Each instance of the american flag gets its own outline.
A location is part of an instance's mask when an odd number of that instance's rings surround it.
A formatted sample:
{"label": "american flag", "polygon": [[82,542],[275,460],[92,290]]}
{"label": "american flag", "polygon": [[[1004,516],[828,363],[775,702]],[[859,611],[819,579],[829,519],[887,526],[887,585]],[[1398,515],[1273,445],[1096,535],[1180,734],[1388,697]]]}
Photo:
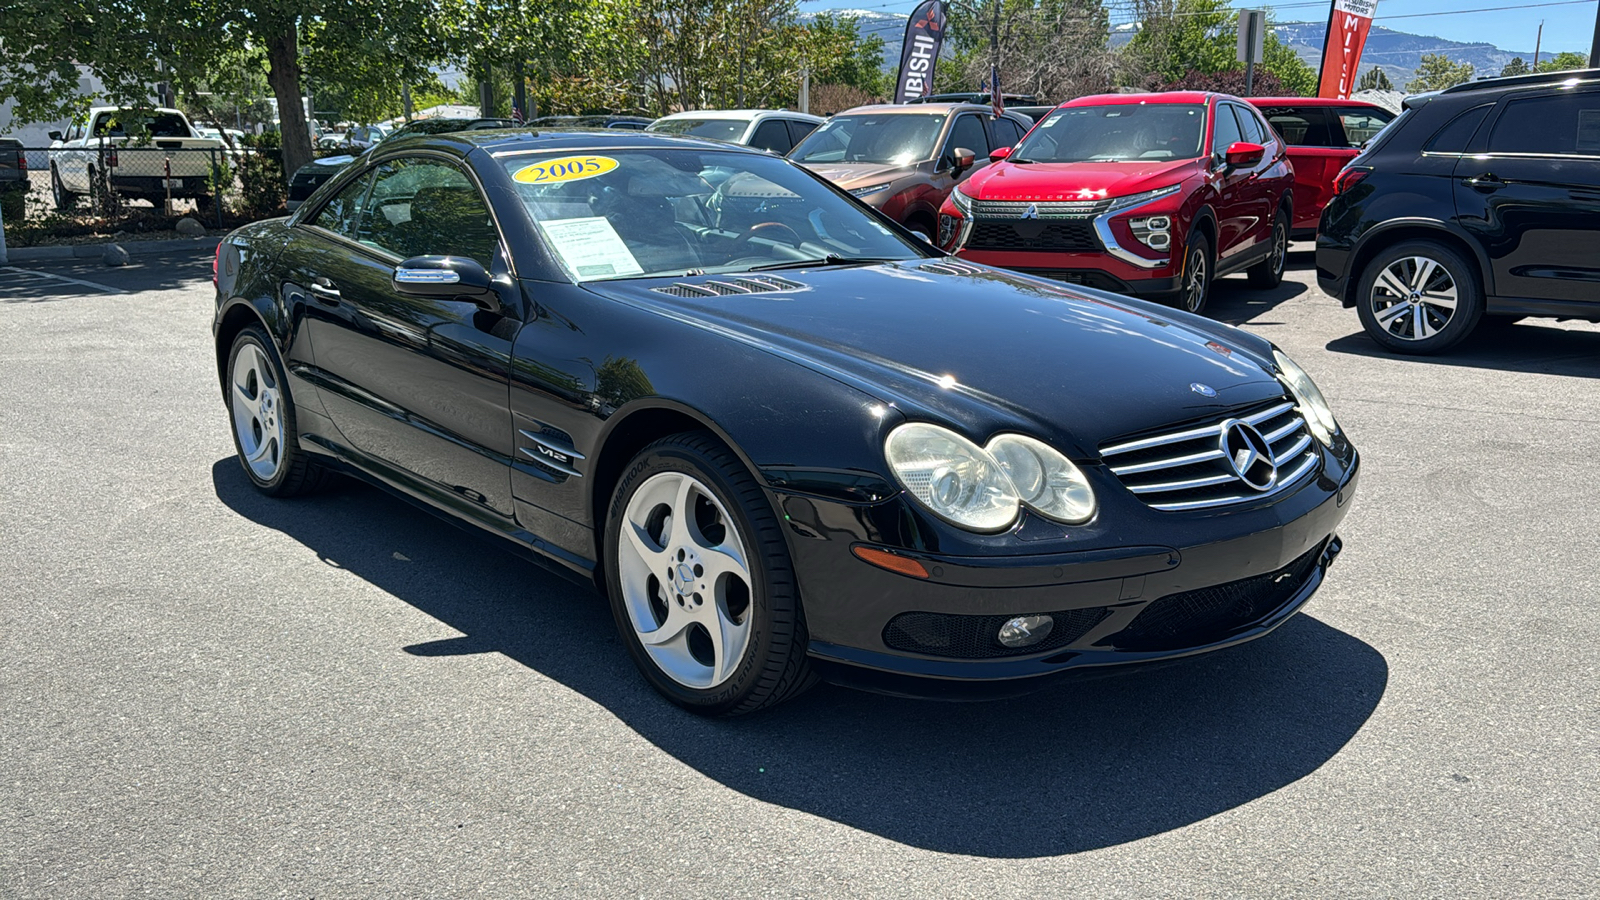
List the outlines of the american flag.
{"label": "american flag", "polygon": [[517,124],[522,124],[524,120],[523,115],[520,109],[517,105],[513,104],[511,112],[512,121]]}

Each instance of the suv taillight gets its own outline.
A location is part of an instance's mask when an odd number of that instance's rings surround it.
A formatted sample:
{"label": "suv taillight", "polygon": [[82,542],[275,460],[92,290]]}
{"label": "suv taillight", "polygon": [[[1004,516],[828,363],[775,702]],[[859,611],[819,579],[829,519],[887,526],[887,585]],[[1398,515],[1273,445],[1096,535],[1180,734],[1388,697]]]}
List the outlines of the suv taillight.
{"label": "suv taillight", "polygon": [[18,149],[17,154],[16,168],[21,172],[27,172],[28,168],[27,161],[26,152]]}
{"label": "suv taillight", "polygon": [[1339,172],[1333,183],[1333,195],[1341,195],[1352,189],[1370,174],[1371,169],[1363,167],[1359,168],[1347,167]]}

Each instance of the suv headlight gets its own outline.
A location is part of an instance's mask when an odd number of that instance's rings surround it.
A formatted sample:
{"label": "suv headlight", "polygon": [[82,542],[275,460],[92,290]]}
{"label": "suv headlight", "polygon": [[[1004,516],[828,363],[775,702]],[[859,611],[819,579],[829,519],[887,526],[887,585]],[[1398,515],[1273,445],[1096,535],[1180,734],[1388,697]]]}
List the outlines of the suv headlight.
{"label": "suv headlight", "polygon": [[1280,350],[1274,349],[1274,358],[1280,370],[1281,379],[1291,392],[1312,434],[1324,445],[1331,445],[1333,436],[1338,432],[1338,425],[1327,402],[1308,374]]}
{"label": "suv headlight", "polygon": [[852,188],[848,191],[851,195],[859,198],[887,189],[892,185],[892,182],[886,182],[862,187]]}
{"label": "suv headlight", "polygon": [[1040,441],[1020,435],[1000,435],[984,449],[950,430],[927,423],[906,423],[889,432],[884,453],[894,475],[913,497],[939,517],[965,529],[980,532],[999,532],[1013,524],[1023,504],[1048,518],[1068,524],[1080,524],[1093,517],[1097,505],[1092,490],[1080,470],[1064,456]]}
{"label": "suv headlight", "polygon": [[965,217],[970,217],[971,213],[971,204],[972,198],[964,193],[959,186],[953,189],[949,195],[952,203],[961,214]]}
{"label": "suv headlight", "polygon": [[1113,199],[1108,213],[1130,208],[1171,194],[1180,190],[1181,185],[1171,185],[1166,187]]}

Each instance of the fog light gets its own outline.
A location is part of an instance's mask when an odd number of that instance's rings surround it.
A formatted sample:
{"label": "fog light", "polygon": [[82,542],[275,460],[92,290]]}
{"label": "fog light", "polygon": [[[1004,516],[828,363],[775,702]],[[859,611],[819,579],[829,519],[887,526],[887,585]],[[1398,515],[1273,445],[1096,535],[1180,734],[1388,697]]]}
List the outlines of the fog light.
{"label": "fog light", "polygon": [[1031,646],[1044,640],[1052,631],[1054,623],[1050,615],[1036,615],[1015,617],[1005,622],[998,631],[997,638],[1002,645],[1013,649]]}
{"label": "fog light", "polygon": [[1149,246],[1159,251],[1166,251],[1170,246],[1170,235],[1165,232],[1156,232],[1149,235],[1144,241]]}

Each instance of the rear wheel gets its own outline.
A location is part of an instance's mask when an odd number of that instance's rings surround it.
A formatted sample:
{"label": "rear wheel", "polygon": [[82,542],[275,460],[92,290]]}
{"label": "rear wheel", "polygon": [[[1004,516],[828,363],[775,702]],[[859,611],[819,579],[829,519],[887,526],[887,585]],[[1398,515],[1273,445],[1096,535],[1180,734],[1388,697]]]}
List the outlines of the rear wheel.
{"label": "rear wheel", "polygon": [[634,458],[615,490],[608,515],[605,545],[606,580],[614,619],[634,661],[650,684],[676,704],[703,715],[737,715],[752,712],[795,696],[816,682],[805,660],[807,640],[796,581],[780,525],[757,484],[740,460],[710,433],[698,432],[671,436],[649,445]]}
{"label": "rear wheel", "polygon": [[1449,247],[1430,241],[1414,241],[1395,246],[1373,259],[1363,270],[1357,289],[1357,307],[1364,329],[1376,342],[1393,351],[1411,354],[1432,354],[1451,348],[1467,337],[1478,325],[1485,308],[1477,268]]}
{"label": "rear wheel", "polygon": [[1286,212],[1280,209],[1274,222],[1270,237],[1271,247],[1267,258],[1247,270],[1249,284],[1253,287],[1261,289],[1269,289],[1277,287],[1281,282],[1285,266],[1289,236],[1289,218]]}

